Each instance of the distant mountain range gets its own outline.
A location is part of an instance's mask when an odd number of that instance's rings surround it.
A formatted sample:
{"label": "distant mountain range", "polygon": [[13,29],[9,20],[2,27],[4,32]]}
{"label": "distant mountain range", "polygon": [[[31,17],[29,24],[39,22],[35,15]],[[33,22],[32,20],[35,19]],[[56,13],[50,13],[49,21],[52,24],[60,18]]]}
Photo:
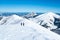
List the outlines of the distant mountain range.
{"label": "distant mountain range", "polygon": [[[17,13],[11,12],[3,12],[5,13],[0,13],[0,16],[8,16],[16,14],[16,15],[23,16],[28,14],[32,12],[15,12]],[[39,15],[43,13],[39,13],[37,11],[38,16]]]}

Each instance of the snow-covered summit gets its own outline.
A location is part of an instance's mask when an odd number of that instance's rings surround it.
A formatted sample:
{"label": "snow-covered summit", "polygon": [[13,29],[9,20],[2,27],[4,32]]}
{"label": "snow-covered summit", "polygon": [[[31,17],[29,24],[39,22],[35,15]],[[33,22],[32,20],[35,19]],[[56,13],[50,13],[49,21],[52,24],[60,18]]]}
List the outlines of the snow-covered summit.
{"label": "snow-covered summit", "polygon": [[10,15],[12,16],[3,17],[1,21],[0,19],[0,25],[7,24],[14,24],[18,22],[22,19],[23,19],[23,18],[17,15]]}
{"label": "snow-covered summit", "polygon": [[21,19],[23,18],[17,15],[13,15],[9,17],[11,17],[12,18]]}
{"label": "snow-covered summit", "polygon": [[45,13],[36,17],[36,18],[43,17],[47,17],[45,16],[52,18],[52,17],[59,18],[60,18],[60,16],[53,12],[48,12],[46,13]]}
{"label": "snow-covered summit", "polygon": [[45,27],[50,27],[48,28],[53,29],[57,28],[54,24],[55,19],[53,18],[60,18],[60,16],[52,12],[49,12],[45,13],[36,17],[37,18],[29,19],[34,21]]}
{"label": "snow-covered summit", "polygon": [[52,18],[52,16],[56,18],[60,18],[60,16],[57,14],[53,12],[47,12],[46,14],[51,16]]}

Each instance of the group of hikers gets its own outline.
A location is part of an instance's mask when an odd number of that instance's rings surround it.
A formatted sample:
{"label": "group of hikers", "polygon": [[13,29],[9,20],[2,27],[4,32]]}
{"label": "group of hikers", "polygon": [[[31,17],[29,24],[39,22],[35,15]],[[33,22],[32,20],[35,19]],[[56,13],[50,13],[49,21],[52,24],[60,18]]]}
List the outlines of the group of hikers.
{"label": "group of hikers", "polygon": [[26,24],[23,22],[21,22],[21,26],[24,26]]}

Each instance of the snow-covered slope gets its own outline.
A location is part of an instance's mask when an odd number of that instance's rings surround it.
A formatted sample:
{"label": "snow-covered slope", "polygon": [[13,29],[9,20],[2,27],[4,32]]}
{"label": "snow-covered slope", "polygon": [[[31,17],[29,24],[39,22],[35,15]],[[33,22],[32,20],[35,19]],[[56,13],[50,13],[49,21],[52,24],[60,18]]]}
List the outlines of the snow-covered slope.
{"label": "snow-covered slope", "polygon": [[0,40],[60,40],[60,36],[55,33],[52,32],[41,26],[33,22],[26,19],[21,20],[26,24],[23,26],[22,27],[20,23],[13,25],[8,24],[10,25],[0,25]]}
{"label": "snow-covered slope", "polygon": [[[18,19],[22,19],[21,22],[24,22],[24,25],[21,25],[21,23],[13,24],[15,25],[10,24],[6,25],[0,25],[0,40],[60,40],[60,35],[56,34],[57,33],[52,32],[45,28],[32,21],[22,18],[23,17],[19,18],[17,16]],[[14,15],[14,18],[17,18],[15,16],[17,15]],[[10,21],[12,21],[11,19]],[[14,19],[13,18],[13,20],[14,20]]]}
{"label": "snow-covered slope", "polygon": [[11,15],[13,16],[2,17],[4,18],[0,21],[0,25],[6,24],[4,25],[9,24],[16,24],[22,20],[20,19],[24,19],[23,18],[16,15]]}
{"label": "snow-covered slope", "polygon": [[[4,25],[9,24],[16,24],[21,21],[22,18],[20,16],[16,15],[10,15],[12,16],[3,17],[1,21],[0,19],[0,25],[6,24]],[[30,16],[35,15],[37,14],[34,13],[29,14]]]}
{"label": "snow-covered slope", "polygon": [[54,29],[58,27],[54,25],[54,23],[55,19],[53,18],[60,18],[60,16],[52,12],[47,12],[49,13],[45,13],[41,15],[40,15],[35,18],[29,19],[35,22],[40,24],[41,25],[45,27],[47,27],[51,29]]}

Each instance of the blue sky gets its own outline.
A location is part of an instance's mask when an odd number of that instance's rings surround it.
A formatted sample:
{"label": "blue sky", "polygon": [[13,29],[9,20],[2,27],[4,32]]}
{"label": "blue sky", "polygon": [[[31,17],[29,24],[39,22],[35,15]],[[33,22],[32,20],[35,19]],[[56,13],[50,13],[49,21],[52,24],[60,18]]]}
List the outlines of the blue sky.
{"label": "blue sky", "polygon": [[59,12],[60,14],[60,0],[0,0],[0,12],[33,12],[31,11],[36,12],[46,12],[50,11],[55,12]]}

